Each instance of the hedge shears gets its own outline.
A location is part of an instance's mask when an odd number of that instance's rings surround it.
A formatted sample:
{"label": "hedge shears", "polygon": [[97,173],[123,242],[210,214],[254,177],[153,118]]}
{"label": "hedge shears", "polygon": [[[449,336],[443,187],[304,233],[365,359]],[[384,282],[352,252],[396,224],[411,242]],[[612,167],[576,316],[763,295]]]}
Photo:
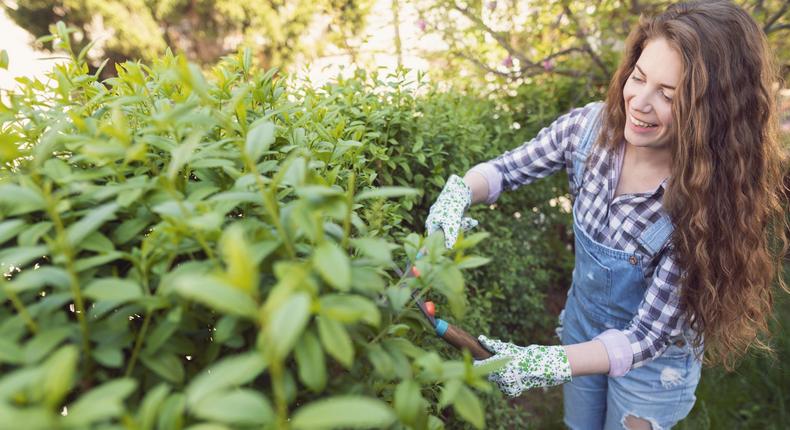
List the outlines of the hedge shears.
{"label": "hedge shears", "polygon": [[[424,302],[415,289],[411,289],[411,296],[419,309],[435,330],[436,334],[452,346],[460,350],[466,349],[469,350],[475,360],[481,360],[492,357],[494,354],[489,351],[480,344],[477,339],[464,330],[441,319],[435,317],[435,305],[432,301]],[[407,267],[405,272],[407,277],[420,278],[420,270],[410,262]],[[423,251],[418,251],[415,261],[420,259],[423,255]],[[404,283],[402,287],[407,288]],[[399,276],[404,275],[401,272]]]}

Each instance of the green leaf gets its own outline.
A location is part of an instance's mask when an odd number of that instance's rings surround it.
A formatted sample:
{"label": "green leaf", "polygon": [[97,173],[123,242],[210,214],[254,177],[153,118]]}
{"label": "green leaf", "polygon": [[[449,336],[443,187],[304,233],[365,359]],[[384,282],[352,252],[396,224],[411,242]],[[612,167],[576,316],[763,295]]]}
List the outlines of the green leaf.
{"label": "green leaf", "polygon": [[48,247],[43,245],[38,246],[31,246],[8,248],[0,252],[0,269],[4,273],[8,272],[11,268],[20,268],[37,259],[46,255],[48,251]]}
{"label": "green leaf", "polygon": [[471,390],[465,386],[461,386],[458,391],[453,402],[453,408],[463,419],[472,424],[475,428],[482,429],[485,425],[485,417],[482,406],[479,400]]}
{"label": "green leaf", "polygon": [[245,239],[243,229],[238,225],[233,225],[224,232],[220,241],[220,247],[223,259],[227,268],[227,278],[233,286],[250,295],[257,294],[258,282],[258,269],[252,258],[250,248]]}
{"label": "green leaf", "polygon": [[105,254],[96,255],[92,257],[82,258],[75,261],[74,270],[79,273],[92,269],[99,266],[102,266],[112,261],[118,260],[123,258],[125,254],[118,252],[112,251]]}
{"label": "green leaf", "polygon": [[189,273],[178,276],[173,282],[173,288],[185,298],[194,300],[226,314],[237,315],[253,320],[257,319],[257,306],[251,297],[211,275],[201,275]]}
{"label": "green leaf", "polygon": [[474,366],[473,371],[475,375],[483,376],[499,370],[503,368],[511,361],[512,357],[505,357],[500,359],[489,361],[482,365]]}
{"label": "green leaf", "polygon": [[18,235],[18,242],[19,246],[34,246],[38,244],[40,240],[52,227],[53,223],[49,221],[44,221],[31,225],[23,232]]}
{"label": "green leaf", "polygon": [[321,314],[340,322],[347,323],[353,323],[361,320],[374,327],[378,327],[380,323],[380,312],[377,306],[370,300],[359,295],[347,294],[329,294],[321,296],[320,303]]}
{"label": "green leaf", "polygon": [[142,287],[136,282],[128,279],[112,278],[104,278],[95,280],[86,287],[84,292],[85,296],[97,301],[112,301],[120,303],[134,300],[143,296]]}
{"label": "green leaf", "polygon": [[36,211],[43,210],[46,206],[43,196],[39,192],[39,191],[13,184],[0,185],[0,210],[7,215],[18,215]]}
{"label": "green leaf", "polygon": [[392,249],[396,247],[388,243],[386,240],[377,238],[360,238],[356,239],[352,239],[351,242],[359,251],[369,258],[373,259],[377,264],[388,265],[392,264],[392,257],[391,253]]}
{"label": "green leaf", "polygon": [[270,423],[274,418],[274,413],[268,400],[261,393],[248,389],[237,389],[226,392],[220,392],[209,394],[192,409],[193,414],[199,418],[232,424],[245,425],[260,425]]}
{"label": "green leaf", "polygon": [[491,260],[491,258],[482,257],[474,256],[469,256],[462,259],[460,263],[457,264],[457,268],[462,269],[469,269],[479,267],[489,263]]}
{"label": "green leaf", "polygon": [[54,353],[44,364],[44,376],[42,379],[42,389],[45,394],[45,402],[51,409],[59,406],[65,396],[71,389],[74,379],[79,353],[78,348],[74,345],[65,345]]}
{"label": "green leaf", "polygon": [[295,429],[329,429],[341,427],[346,428],[385,428],[394,422],[396,418],[391,409],[382,401],[362,396],[348,395],[346,396],[337,396],[312,402],[298,409],[294,414],[291,424]]}
{"label": "green leaf", "polygon": [[182,393],[172,393],[161,405],[156,427],[159,429],[177,429],[183,427],[184,415],[184,411],[186,402],[185,397]]}
{"label": "green leaf", "polygon": [[184,379],[185,373],[183,365],[179,357],[174,354],[162,352],[152,355],[142,354],[140,357],[142,362],[145,366],[164,379],[176,384],[181,384]]}
{"label": "green leaf", "polygon": [[312,201],[319,201],[324,198],[342,196],[344,191],[338,187],[332,187],[321,185],[303,185],[305,186],[296,187],[295,190],[296,195],[302,198]]}
{"label": "green leaf", "polygon": [[454,249],[458,250],[471,248],[475,246],[483,240],[489,237],[491,235],[486,232],[477,232],[468,236],[464,235],[455,243]]}
{"label": "green leaf", "polygon": [[373,366],[377,374],[388,380],[394,377],[394,365],[391,357],[378,343],[373,345],[368,348],[368,358]]}
{"label": "green leaf", "polygon": [[90,234],[98,229],[107,221],[114,218],[115,212],[118,208],[118,204],[113,202],[101,206],[92,210],[80,220],[68,227],[67,232],[67,238],[70,245],[75,248],[79,248],[81,242]]}
{"label": "green leaf", "polygon": [[422,406],[423,399],[420,390],[420,386],[413,380],[404,380],[396,387],[394,395],[394,408],[401,421],[410,425],[415,422]]}
{"label": "green leaf", "polygon": [[13,340],[0,337],[0,363],[17,364],[21,364],[24,360],[24,355],[22,349]]}
{"label": "green leaf", "polygon": [[386,292],[388,300],[394,311],[399,311],[403,308],[410,298],[411,294],[409,289],[401,286],[394,286],[387,288]]}
{"label": "green leaf", "polygon": [[35,363],[39,361],[43,358],[62,342],[68,338],[71,333],[71,327],[67,326],[62,326],[49,329],[45,331],[38,333],[32,340],[28,341],[24,348],[25,361],[28,363]]}
{"label": "green leaf", "polygon": [[462,273],[457,267],[448,265],[440,268],[436,274],[439,281],[437,288],[447,299],[452,313],[456,318],[462,318],[466,308],[466,302],[464,293],[464,281]]}
{"label": "green leaf", "polygon": [[27,226],[24,220],[18,219],[13,219],[0,223],[0,244],[4,243],[10,239],[16,237],[20,233],[25,230]]}
{"label": "green leaf", "polygon": [[287,356],[302,333],[310,317],[310,309],[311,297],[306,293],[301,292],[290,295],[284,303],[275,309],[268,322],[267,330],[268,336],[268,342],[276,356],[281,359]]}
{"label": "green leaf", "polygon": [[0,50],[0,69],[2,69],[7,70],[9,65],[9,58],[7,50],[3,49],[4,50]]}
{"label": "green leaf", "polygon": [[149,225],[150,220],[146,217],[144,218],[133,218],[123,222],[113,231],[112,236],[115,241],[118,245],[124,244],[130,240],[139,236],[143,229]]}
{"label": "green leaf", "polygon": [[123,364],[124,360],[124,356],[120,348],[109,346],[101,346],[92,350],[92,355],[96,360],[98,362],[104,366],[112,368],[120,368]]}
{"label": "green leaf", "polygon": [[271,121],[265,120],[260,121],[262,122],[254,123],[252,127],[248,132],[245,143],[245,153],[250,158],[253,163],[257,163],[262,155],[268,150],[270,146],[275,140],[275,133],[276,127]]}
{"label": "green leaf", "polygon": [[257,351],[225,358],[203,371],[192,380],[186,390],[187,402],[191,409],[196,407],[209,394],[248,383],[256,378],[266,367],[266,363],[262,355]]}
{"label": "green leaf", "polygon": [[104,235],[97,231],[96,231],[91,234],[83,241],[80,243],[80,247],[85,250],[91,251],[99,253],[106,253],[111,252],[115,250],[114,244]]}
{"label": "green leaf", "polygon": [[298,375],[300,380],[309,388],[315,392],[319,392],[323,390],[327,381],[326,365],[323,351],[318,340],[311,330],[307,330],[296,345],[295,350],[295,357],[298,368]]}
{"label": "green leaf", "polygon": [[171,152],[172,157],[168,166],[167,177],[171,182],[178,176],[184,166],[190,161],[200,144],[200,140],[202,136],[202,132],[195,132],[186,138],[184,142],[174,148]]}
{"label": "green leaf", "polygon": [[451,379],[444,383],[443,388],[441,394],[439,398],[439,407],[443,408],[453,403],[458,395],[460,389],[463,385],[463,382],[459,379]]}
{"label": "green leaf", "polygon": [[381,187],[376,189],[366,190],[355,196],[355,201],[359,201],[376,198],[388,198],[409,196],[418,195],[419,193],[417,189],[406,187]]}
{"label": "green leaf", "polygon": [[331,319],[318,316],[316,319],[321,342],[327,352],[347,368],[350,369],[353,363],[354,351],[352,342],[350,337],[344,326],[340,323]]}
{"label": "green leaf", "polygon": [[68,407],[69,414],[62,421],[68,426],[80,428],[88,428],[93,423],[102,420],[119,416],[124,410],[123,400],[136,388],[137,383],[134,379],[128,378],[122,378],[109,381],[83,395],[72,405]]}
{"label": "green leaf", "polygon": [[158,350],[175,332],[178,328],[180,324],[183,312],[182,307],[174,307],[163,320],[161,320],[145,339],[145,353],[152,354]]}
{"label": "green leaf", "polygon": [[24,270],[20,273],[8,284],[8,288],[12,291],[18,293],[29,290],[39,290],[48,285],[61,289],[68,289],[70,284],[69,276],[67,272],[59,267],[49,266],[44,266],[37,269],[30,269]]}
{"label": "green leaf", "polygon": [[354,290],[366,293],[380,293],[387,286],[385,281],[375,268],[371,267],[352,266],[351,271],[351,285]]}
{"label": "green leaf", "polygon": [[313,256],[313,264],[321,276],[328,284],[341,291],[348,291],[350,288],[351,276],[350,261],[346,253],[335,243],[331,241],[325,241],[315,249]]}
{"label": "green leaf", "polygon": [[157,414],[163,402],[171,390],[166,383],[161,383],[146,394],[142,401],[139,409],[137,418],[141,425],[141,430],[153,430]]}

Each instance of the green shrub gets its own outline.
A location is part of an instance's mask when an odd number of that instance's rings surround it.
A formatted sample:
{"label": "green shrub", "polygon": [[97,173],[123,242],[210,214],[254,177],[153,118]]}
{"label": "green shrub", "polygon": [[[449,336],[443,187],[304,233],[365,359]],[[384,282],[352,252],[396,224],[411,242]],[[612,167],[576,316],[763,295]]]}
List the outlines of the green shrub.
{"label": "green shrub", "polygon": [[[118,77],[100,83],[78,56],[53,71],[54,89],[49,93],[41,82],[29,81],[1,107],[4,167],[0,179],[0,259],[3,265],[0,317],[0,422],[33,428],[180,428],[215,422],[214,428],[352,426],[442,428],[442,409],[452,406],[459,417],[481,428],[485,414],[473,389],[490,390],[482,369],[473,369],[469,355],[450,361],[424,348],[421,341],[433,337],[395,271],[425,246],[428,256],[416,262],[424,275],[404,281],[409,288],[446,297],[453,315],[460,320],[465,308],[462,268],[479,259],[466,253],[480,236],[462,241],[449,253],[437,234],[425,240],[397,223],[411,211],[397,198],[415,193],[410,187],[383,187],[391,138],[376,121],[389,95],[366,93],[378,106],[339,102],[332,93],[290,86],[273,71],[262,73],[251,67],[249,51],[216,65],[208,78],[181,58],[167,55],[150,66],[130,62],[118,66]],[[56,41],[69,52],[63,27]],[[361,108],[362,121],[347,113]]]}

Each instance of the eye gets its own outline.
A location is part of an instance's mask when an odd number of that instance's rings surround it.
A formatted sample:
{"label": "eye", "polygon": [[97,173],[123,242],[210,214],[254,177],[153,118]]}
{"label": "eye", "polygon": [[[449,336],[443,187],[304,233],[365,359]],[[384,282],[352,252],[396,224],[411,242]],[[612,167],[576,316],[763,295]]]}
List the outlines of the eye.
{"label": "eye", "polygon": [[668,102],[672,102],[672,97],[667,95],[663,89],[660,92],[662,97]]}
{"label": "eye", "polygon": [[631,79],[636,82],[643,82],[644,80],[640,77],[636,75],[632,75]]}

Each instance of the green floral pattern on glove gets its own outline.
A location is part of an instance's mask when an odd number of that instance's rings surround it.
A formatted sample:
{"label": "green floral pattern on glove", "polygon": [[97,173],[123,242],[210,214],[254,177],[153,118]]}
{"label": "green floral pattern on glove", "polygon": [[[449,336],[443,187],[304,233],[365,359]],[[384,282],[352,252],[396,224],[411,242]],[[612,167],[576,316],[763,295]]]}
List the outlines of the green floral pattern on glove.
{"label": "green floral pattern on glove", "polygon": [[488,375],[488,379],[492,382],[496,383],[502,392],[509,396],[514,397],[531,388],[552,386],[571,381],[571,368],[564,347],[560,346],[553,346],[531,345],[524,347],[487,338],[481,335],[477,338],[483,347],[496,354],[488,359],[474,362],[475,367],[491,361],[504,358],[511,358],[510,362],[503,368]]}
{"label": "green floral pattern on glove", "polygon": [[439,229],[443,230],[445,237],[445,244],[448,249],[453,247],[457,239],[460,229],[468,230],[476,226],[478,222],[472,218],[463,216],[466,209],[470,206],[472,193],[470,188],[466,185],[462,178],[456,175],[451,175],[448,179],[442,191],[436,201],[431,207],[425,223],[426,233],[430,235]]}

